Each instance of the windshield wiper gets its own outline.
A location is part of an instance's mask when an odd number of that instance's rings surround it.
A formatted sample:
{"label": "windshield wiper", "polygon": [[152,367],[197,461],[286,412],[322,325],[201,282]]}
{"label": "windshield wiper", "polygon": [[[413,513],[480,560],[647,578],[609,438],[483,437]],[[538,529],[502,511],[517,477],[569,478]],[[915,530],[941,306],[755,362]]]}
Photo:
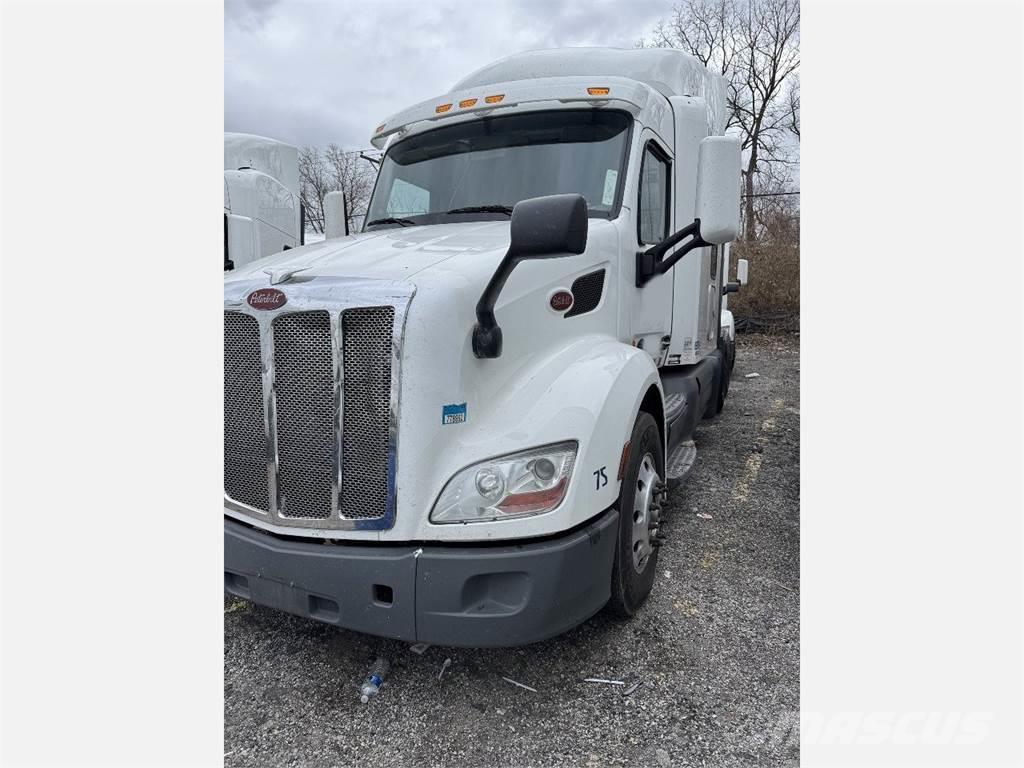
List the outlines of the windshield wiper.
{"label": "windshield wiper", "polygon": [[496,204],[494,205],[486,205],[462,207],[449,210],[445,214],[481,213],[502,213],[511,216],[514,208],[504,205]]}
{"label": "windshield wiper", "polygon": [[375,219],[367,222],[366,226],[370,226],[380,224],[397,224],[404,227],[417,224],[415,222],[406,218],[385,217],[383,218]]}

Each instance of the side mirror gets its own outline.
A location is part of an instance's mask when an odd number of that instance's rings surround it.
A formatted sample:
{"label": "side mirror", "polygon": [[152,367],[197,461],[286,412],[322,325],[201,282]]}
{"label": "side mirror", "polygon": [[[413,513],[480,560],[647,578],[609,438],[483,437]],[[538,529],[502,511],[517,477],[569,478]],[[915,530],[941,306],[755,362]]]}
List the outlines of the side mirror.
{"label": "side mirror", "polygon": [[325,195],[323,204],[324,218],[324,229],[325,239],[331,239],[343,237],[349,235],[346,200],[342,191],[332,191]]}
{"label": "side mirror", "polygon": [[737,263],[737,280],[728,282],[722,286],[722,295],[738,292],[742,286],[747,285],[749,264],[747,259],[739,259]]}
{"label": "side mirror", "polygon": [[583,196],[578,194],[561,194],[523,200],[516,204],[511,215],[509,254],[521,260],[525,258],[548,258],[583,253],[586,247],[588,228],[587,205]]}
{"label": "side mirror", "polygon": [[226,212],[224,215],[224,271],[230,271],[234,269],[234,263],[230,258],[230,247],[229,224],[228,214]]}
{"label": "side mirror", "polygon": [[259,258],[260,250],[259,234],[256,229],[254,221],[248,217],[235,214],[225,214],[225,271],[241,267]]}
{"label": "side mirror", "polygon": [[[731,137],[713,136],[702,140],[699,146],[697,181],[696,217],[693,222],[656,245],[636,254],[635,286],[640,288],[655,276],[664,274],[693,249],[713,245],[722,245],[736,239],[739,227],[740,173],[740,141]],[[692,238],[668,256],[667,252],[687,238]]]}
{"label": "side mirror", "polygon": [[734,240],[738,234],[741,169],[741,156],[740,141],[734,137],[712,136],[702,140],[699,146],[697,181],[696,217],[699,221],[699,237],[709,244],[720,245]]}
{"label": "side mirror", "polygon": [[511,216],[509,249],[489,281],[476,306],[477,321],[472,334],[472,347],[475,356],[482,359],[500,357],[502,345],[502,334],[493,312],[498,297],[512,271],[519,262],[530,259],[554,258],[583,253],[586,247],[588,228],[587,204],[583,196],[578,194],[563,194],[534,198],[521,201],[515,205]]}
{"label": "side mirror", "polygon": [[737,263],[737,278],[740,285],[743,286],[748,283],[749,264],[747,259],[739,259]]}

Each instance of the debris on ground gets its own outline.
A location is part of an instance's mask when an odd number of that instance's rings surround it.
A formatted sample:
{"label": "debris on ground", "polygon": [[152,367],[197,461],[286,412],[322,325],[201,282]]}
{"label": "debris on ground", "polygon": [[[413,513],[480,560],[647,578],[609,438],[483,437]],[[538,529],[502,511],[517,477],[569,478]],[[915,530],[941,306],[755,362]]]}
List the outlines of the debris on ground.
{"label": "debris on ground", "polygon": [[583,682],[621,686],[625,685],[625,682],[616,680],[603,679],[599,678],[585,678]]}
{"label": "debris on ground", "polygon": [[445,658],[438,676],[438,681],[440,681],[446,670],[450,667],[452,662],[451,658]]}
{"label": "debris on ground", "polygon": [[409,650],[418,655],[422,655],[430,646],[430,643],[417,643],[410,646]]}
{"label": "debris on ground", "polygon": [[502,676],[502,679],[511,684],[520,688],[536,693],[539,692],[534,688],[516,681],[508,677]]}
{"label": "debris on ground", "polygon": [[708,520],[713,519],[713,516],[709,514],[705,513],[697,513],[696,517],[700,518],[701,519],[706,519]]}
{"label": "debris on ground", "polygon": [[623,696],[630,696],[643,684],[642,680],[636,682],[630,686],[623,692]]}
{"label": "debris on ground", "polygon": [[363,704],[368,703],[369,699],[377,695],[384,680],[390,670],[390,662],[386,659],[382,657],[378,657],[374,663],[367,677],[361,687],[361,694],[360,699]]}
{"label": "debris on ground", "polygon": [[761,374],[754,372],[745,375],[745,378],[750,379],[754,378],[758,378]]}

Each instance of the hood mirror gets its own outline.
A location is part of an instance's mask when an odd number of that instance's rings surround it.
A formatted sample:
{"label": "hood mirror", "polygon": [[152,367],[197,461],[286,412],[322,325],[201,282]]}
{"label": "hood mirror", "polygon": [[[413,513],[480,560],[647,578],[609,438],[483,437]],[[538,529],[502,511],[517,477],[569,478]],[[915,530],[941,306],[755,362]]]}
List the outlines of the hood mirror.
{"label": "hood mirror", "polygon": [[502,334],[494,315],[494,307],[502,289],[515,266],[523,260],[554,258],[584,253],[586,247],[588,228],[588,211],[585,198],[578,194],[563,194],[527,199],[516,204],[511,215],[509,248],[478,301],[476,309],[477,321],[472,334],[472,345],[475,356],[482,359],[499,357],[502,349]]}
{"label": "hood mirror", "polygon": [[509,253],[520,259],[531,258],[547,258],[583,253],[586,247],[588,228],[587,206],[582,194],[565,194],[527,199],[516,204],[511,217]]}

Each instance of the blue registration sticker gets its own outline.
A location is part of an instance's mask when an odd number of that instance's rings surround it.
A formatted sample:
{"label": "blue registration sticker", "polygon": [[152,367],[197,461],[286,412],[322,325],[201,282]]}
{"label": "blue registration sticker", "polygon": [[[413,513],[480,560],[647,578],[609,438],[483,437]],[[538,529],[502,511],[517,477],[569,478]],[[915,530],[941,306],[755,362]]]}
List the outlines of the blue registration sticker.
{"label": "blue registration sticker", "polygon": [[453,404],[443,405],[442,410],[442,424],[447,425],[465,423],[467,419],[467,403]]}

